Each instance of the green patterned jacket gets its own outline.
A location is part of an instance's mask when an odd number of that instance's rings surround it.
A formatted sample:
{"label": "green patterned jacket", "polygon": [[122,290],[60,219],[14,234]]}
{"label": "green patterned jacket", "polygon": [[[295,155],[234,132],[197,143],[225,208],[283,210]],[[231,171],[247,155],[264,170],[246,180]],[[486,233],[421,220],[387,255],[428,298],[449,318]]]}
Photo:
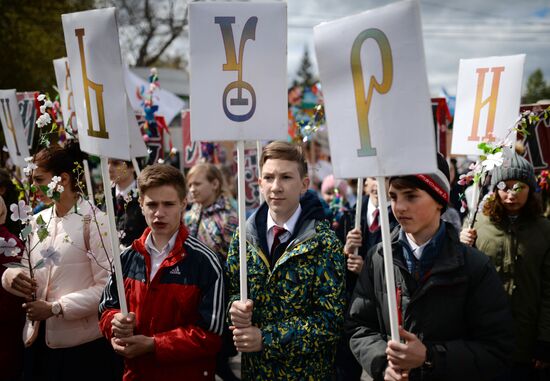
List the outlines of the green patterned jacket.
{"label": "green patterned jacket", "polygon": [[[311,218],[318,210],[302,202],[302,214],[296,226],[296,230],[285,251],[271,270],[266,255],[265,221],[267,217],[267,207],[265,203],[247,222],[247,240],[248,298],[254,301],[252,323],[262,330],[264,351],[253,353],[242,353],[242,380],[330,380],[333,372],[336,347],[343,330],[345,301],[344,294],[345,261],[341,244],[325,220]],[[239,239],[237,231],[230,245],[227,263],[229,282],[229,305],[239,298]],[[256,225],[263,226],[260,231]]]}

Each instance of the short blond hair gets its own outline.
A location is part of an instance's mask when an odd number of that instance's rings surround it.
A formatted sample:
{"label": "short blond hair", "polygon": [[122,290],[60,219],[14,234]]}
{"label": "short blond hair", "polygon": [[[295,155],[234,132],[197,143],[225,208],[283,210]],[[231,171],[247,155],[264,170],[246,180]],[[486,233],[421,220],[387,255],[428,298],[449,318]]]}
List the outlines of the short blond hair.
{"label": "short blond hair", "polygon": [[283,141],[274,141],[267,145],[263,150],[260,160],[260,171],[268,159],[277,159],[291,161],[297,163],[299,172],[302,178],[306,177],[308,173],[307,163],[301,146],[299,145]]}

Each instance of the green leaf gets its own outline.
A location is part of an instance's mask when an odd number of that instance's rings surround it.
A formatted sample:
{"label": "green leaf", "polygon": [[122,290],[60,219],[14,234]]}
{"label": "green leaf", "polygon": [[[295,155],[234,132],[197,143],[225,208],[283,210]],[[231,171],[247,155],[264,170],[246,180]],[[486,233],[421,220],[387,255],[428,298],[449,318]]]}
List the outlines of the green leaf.
{"label": "green leaf", "polygon": [[40,259],[33,268],[34,270],[39,269],[43,267],[44,267],[45,263],[44,259]]}
{"label": "green leaf", "polygon": [[38,216],[36,221],[39,226],[43,226],[46,225],[46,224],[42,216],[43,215],[40,215]]}
{"label": "green leaf", "polygon": [[32,226],[29,224],[24,227],[21,232],[21,237],[24,241],[27,238],[32,231]]}
{"label": "green leaf", "polygon": [[47,185],[40,185],[38,186],[39,188],[42,192],[42,193],[47,194],[47,193],[49,189]]}
{"label": "green leaf", "polygon": [[37,232],[40,243],[41,242],[46,238],[49,236],[48,229],[44,228],[46,227],[40,227]]}
{"label": "green leaf", "polygon": [[26,268],[26,266],[18,262],[11,262],[3,264],[3,265],[8,268]]}
{"label": "green leaf", "polygon": [[476,184],[480,181],[481,177],[481,174],[480,173],[476,173],[474,176],[473,182]]}

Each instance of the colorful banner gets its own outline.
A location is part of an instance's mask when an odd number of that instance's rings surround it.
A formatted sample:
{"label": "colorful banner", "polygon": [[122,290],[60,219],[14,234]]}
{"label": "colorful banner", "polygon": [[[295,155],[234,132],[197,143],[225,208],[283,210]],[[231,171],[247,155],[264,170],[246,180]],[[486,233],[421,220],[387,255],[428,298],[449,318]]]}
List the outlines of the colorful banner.
{"label": "colorful banner", "polygon": [[[522,85],[522,80],[525,55],[520,55],[460,60],[453,131],[452,154],[478,155],[483,152],[477,147],[480,142],[496,143],[505,138],[518,119],[517,111],[520,105]],[[510,139],[515,140],[515,134],[511,134]]]}
{"label": "colorful banner", "polygon": [[[323,93],[333,168],[335,178],[352,178],[372,176],[387,176],[434,172],[436,167],[434,130],[424,53],[419,5],[417,1],[403,1],[319,25],[314,28],[314,39]],[[410,161],[403,158],[415,158]]]}
{"label": "colorful banner", "polygon": [[[260,206],[259,199],[258,174],[258,166],[259,162],[256,148],[245,148],[245,190],[246,210],[248,211],[256,209]],[[232,169],[233,173],[237,173],[237,152],[235,148],[233,152],[233,165]]]}
{"label": "colorful banner", "polygon": [[198,161],[200,157],[201,153],[201,146],[200,142],[194,142],[191,140],[190,117],[190,110],[183,110],[181,113],[182,128],[183,138],[183,158],[184,168],[190,168],[195,165]]}
{"label": "colorful banner", "polygon": [[135,114],[136,120],[142,135],[143,134],[148,154],[146,158],[146,162],[142,165],[145,166],[150,165],[158,162],[159,159],[164,159],[164,133],[167,128],[164,118],[160,116],[156,116],[155,119],[156,123],[151,125],[147,124],[144,115],[140,114]]}
{"label": "colorful banner", "polygon": [[287,65],[286,44],[287,38],[286,3],[193,3],[189,4],[190,16],[190,64],[192,75],[190,79],[191,105],[191,132],[193,141],[267,140],[286,139],[287,133]]}
{"label": "colorful banner", "polygon": [[[162,88],[157,88],[155,91],[155,103],[158,107],[157,114],[164,117],[169,125],[187,104],[176,95]],[[132,72],[127,66],[124,70],[124,81],[127,93],[133,110],[138,111],[143,110],[143,95],[150,86],[150,83]]]}
{"label": "colorful banner", "polygon": [[453,120],[447,103],[446,98],[431,98],[432,110],[435,130],[436,144],[437,149],[443,156],[447,157],[447,134],[449,127]]}
{"label": "colorful banner", "polygon": [[[528,124],[528,129],[529,135],[522,138],[522,140],[526,150],[525,156],[533,165],[536,171],[540,171],[546,169],[550,169],[550,114],[549,117],[545,119],[540,116],[540,120],[532,124]],[[521,112],[528,111],[539,113],[549,107],[550,104],[543,104],[539,105],[522,105],[520,109]]]}

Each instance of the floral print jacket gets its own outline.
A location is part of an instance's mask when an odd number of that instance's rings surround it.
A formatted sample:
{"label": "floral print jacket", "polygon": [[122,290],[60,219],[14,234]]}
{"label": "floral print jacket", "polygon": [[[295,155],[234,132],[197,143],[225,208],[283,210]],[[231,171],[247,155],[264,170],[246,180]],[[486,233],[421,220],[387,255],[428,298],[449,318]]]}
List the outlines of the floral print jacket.
{"label": "floral print jacket", "polygon": [[[292,236],[283,254],[271,269],[267,255],[266,231],[267,207],[265,203],[247,221],[247,246],[248,296],[254,303],[252,323],[262,330],[264,349],[260,352],[242,354],[242,380],[330,380],[333,372],[336,347],[342,332],[344,317],[344,284],[345,262],[341,243],[330,228],[328,221],[322,219],[322,208],[318,199],[306,200],[318,196],[307,193],[302,199],[302,212]],[[229,280],[230,303],[239,299],[239,237],[237,232],[229,250],[227,265]]]}
{"label": "floral print jacket", "polygon": [[227,252],[232,236],[238,225],[238,217],[236,212],[229,199],[222,195],[212,204],[204,209],[200,204],[195,203],[192,207],[185,215],[185,224],[189,231],[190,235],[197,238],[225,260],[227,257]]}

